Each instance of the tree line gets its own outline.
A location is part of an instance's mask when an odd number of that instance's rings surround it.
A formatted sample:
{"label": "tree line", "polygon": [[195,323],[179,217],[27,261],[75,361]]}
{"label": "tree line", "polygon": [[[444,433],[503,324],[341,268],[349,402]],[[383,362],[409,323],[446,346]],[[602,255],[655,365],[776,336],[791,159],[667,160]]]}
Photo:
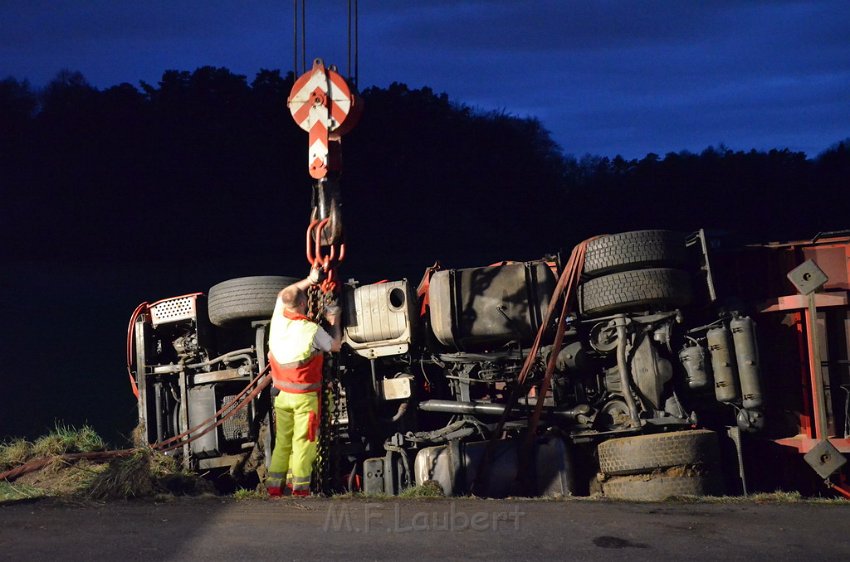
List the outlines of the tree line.
{"label": "tree line", "polygon": [[[425,87],[416,89],[397,83],[385,88],[370,87],[361,93],[367,108],[359,126],[343,140],[343,193],[346,232],[355,269],[416,272],[438,258],[453,266],[477,265],[480,260],[528,259],[569,246],[590,235],[641,228],[711,229],[736,233],[747,239],[789,239],[849,227],[850,199],[845,192],[850,176],[850,142],[842,141],[815,157],[779,147],[768,151],[734,151],[723,146],[632,159],[567,155],[538,120],[497,112],[481,112]],[[293,123],[285,104],[294,76],[261,69],[251,81],[224,68],[205,67],[192,71],[166,71],[158,83],[94,88],[79,72],[63,71],[40,92],[13,77],[0,81],[0,145],[6,238],[17,241],[3,249],[12,259],[177,260],[190,256],[207,258],[290,259],[299,265],[310,200],[306,134]]]}

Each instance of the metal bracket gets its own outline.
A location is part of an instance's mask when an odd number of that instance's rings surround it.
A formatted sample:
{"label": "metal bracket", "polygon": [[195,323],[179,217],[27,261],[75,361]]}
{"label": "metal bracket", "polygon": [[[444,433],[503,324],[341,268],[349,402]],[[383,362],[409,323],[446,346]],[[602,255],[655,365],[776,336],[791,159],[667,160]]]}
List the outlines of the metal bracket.
{"label": "metal bracket", "polygon": [[840,453],[836,447],[826,440],[822,440],[804,455],[804,459],[821,477],[825,479],[839,470],[847,463],[847,459]]}
{"label": "metal bracket", "polygon": [[809,259],[799,266],[787,274],[787,277],[799,292],[804,295],[809,295],[817,291],[823,287],[828,280],[827,276],[817,265],[813,260]]}
{"label": "metal bracket", "polygon": [[709,251],[709,243],[704,228],[690,235],[686,241],[686,246],[690,247],[694,245],[699,244],[701,255],[701,262],[700,269],[705,275],[706,284],[711,302],[717,302],[717,296],[710,262]]}
{"label": "metal bracket", "polygon": [[745,470],[743,456],[743,447],[741,431],[739,427],[735,426],[727,427],[727,435],[734,444],[737,456],[738,475],[741,483],[743,495],[748,496],[748,491]]}

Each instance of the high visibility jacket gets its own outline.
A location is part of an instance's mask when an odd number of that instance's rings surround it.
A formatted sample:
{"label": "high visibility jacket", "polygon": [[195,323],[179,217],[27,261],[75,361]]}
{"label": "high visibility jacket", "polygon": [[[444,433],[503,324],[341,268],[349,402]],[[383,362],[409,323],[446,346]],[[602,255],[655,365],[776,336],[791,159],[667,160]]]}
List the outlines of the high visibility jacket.
{"label": "high visibility jacket", "polygon": [[320,391],[322,381],[323,354],[314,348],[313,343],[319,326],[302,315],[285,310],[279,303],[273,316],[270,333],[270,351],[269,356],[273,383],[275,387],[284,392],[297,394]]}

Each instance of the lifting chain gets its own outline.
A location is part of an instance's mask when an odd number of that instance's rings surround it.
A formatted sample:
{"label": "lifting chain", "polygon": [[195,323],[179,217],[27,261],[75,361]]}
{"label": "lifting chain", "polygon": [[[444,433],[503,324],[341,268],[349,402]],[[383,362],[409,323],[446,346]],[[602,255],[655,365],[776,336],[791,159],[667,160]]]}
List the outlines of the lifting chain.
{"label": "lifting chain", "polygon": [[320,429],[317,455],[313,478],[311,480],[314,494],[327,494],[330,490],[329,460],[330,446],[328,437],[331,430],[329,414],[329,384],[328,376],[333,369],[330,361],[326,361],[324,367],[322,390],[320,400]]}
{"label": "lifting chain", "polygon": [[340,405],[340,390],[339,367],[337,361],[332,359],[325,363],[324,376],[325,376],[321,397],[322,403],[318,451],[314,477],[315,493],[328,494],[333,494],[338,486],[339,481]]}
{"label": "lifting chain", "polygon": [[[320,429],[317,456],[312,481],[315,494],[329,494],[333,492],[334,481],[338,476],[338,470],[340,395],[339,366],[334,355],[326,354],[323,371],[323,382],[320,400]],[[320,321],[325,307],[337,305],[337,296],[332,292],[324,292],[320,284],[309,288],[307,292],[308,300],[307,316],[316,321]]]}
{"label": "lifting chain", "polygon": [[[315,187],[311,220],[306,233],[306,257],[312,268],[321,270],[324,276],[320,284],[310,287],[307,292],[307,316],[316,322],[321,322],[326,306],[338,306],[336,268],[343,261],[345,254],[345,245],[342,239],[342,228],[339,198],[335,183],[321,178]],[[319,494],[330,494],[339,480],[339,423],[340,399],[339,366],[335,357],[327,353],[323,371],[323,382],[320,400],[320,429],[317,455],[313,478],[313,492]]]}
{"label": "lifting chain", "polygon": [[[341,137],[356,125],[363,110],[362,100],[332,64],[326,67],[321,59],[315,59],[312,69],[296,79],[287,101],[291,114],[298,126],[308,132],[308,170],[315,183],[310,221],[306,234],[306,256],[311,268],[321,270],[324,275],[322,282],[308,290],[307,316],[317,322],[321,321],[325,307],[337,304],[338,283],[336,269],[345,257],[340,191],[337,181],[341,172]],[[340,367],[336,357],[327,354],[324,366],[321,402],[321,421],[317,460],[313,482],[315,491],[321,493],[331,492],[330,459],[334,459],[335,477],[339,477],[339,427],[341,393],[339,379]],[[296,44],[295,55],[297,68],[297,33],[298,13],[296,5]],[[304,6],[302,2],[302,34],[304,34]],[[349,9],[349,27],[351,23],[351,3]],[[354,1],[355,25],[357,5]]]}
{"label": "lifting chain", "polygon": [[333,477],[339,481],[340,475],[341,440],[340,435],[341,429],[340,425],[341,403],[341,390],[340,369],[338,364],[335,364],[330,390],[333,407],[330,412],[331,416],[331,421],[328,435],[329,447],[331,447],[332,455]]}
{"label": "lifting chain", "polygon": [[323,303],[323,295],[319,286],[315,285],[307,288],[307,312],[306,314],[311,321],[320,322],[322,317],[322,312],[324,308]]}

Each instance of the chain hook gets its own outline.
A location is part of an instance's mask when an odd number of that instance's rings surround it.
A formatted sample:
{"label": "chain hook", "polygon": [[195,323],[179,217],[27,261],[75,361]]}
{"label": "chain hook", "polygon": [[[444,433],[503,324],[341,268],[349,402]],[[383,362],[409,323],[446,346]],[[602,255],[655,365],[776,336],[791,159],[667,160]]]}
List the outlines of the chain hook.
{"label": "chain hook", "polygon": [[312,220],[307,228],[306,241],[306,255],[308,263],[314,268],[320,269],[327,275],[321,284],[322,293],[332,293],[336,291],[337,285],[335,278],[335,267],[345,259],[345,246],[343,242],[328,245],[327,253],[323,254],[321,242],[324,230],[330,224],[330,218]]}

